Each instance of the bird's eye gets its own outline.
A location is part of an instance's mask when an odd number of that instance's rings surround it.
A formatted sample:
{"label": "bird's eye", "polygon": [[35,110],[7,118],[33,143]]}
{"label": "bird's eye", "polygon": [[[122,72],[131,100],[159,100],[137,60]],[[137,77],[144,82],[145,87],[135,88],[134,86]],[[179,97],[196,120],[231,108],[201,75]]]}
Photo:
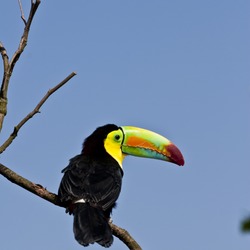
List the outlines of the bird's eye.
{"label": "bird's eye", "polygon": [[119,141],[120,137],[120,135],[115,135],[115,140]]}

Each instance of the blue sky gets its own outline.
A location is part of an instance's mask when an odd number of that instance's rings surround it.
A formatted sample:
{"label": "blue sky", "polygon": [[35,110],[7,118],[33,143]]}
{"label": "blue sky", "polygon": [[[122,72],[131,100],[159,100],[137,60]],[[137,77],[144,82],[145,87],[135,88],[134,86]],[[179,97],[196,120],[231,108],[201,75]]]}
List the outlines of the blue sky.
{"label": "blue sky", "polygon": [[[46,92],[74,70],[78,73],[68,84],[53,95],[34,118],[25,125],[14,142],[1,157],[1,162],[23,176],[46,187],[49,191],[56,192],[62,176],[60,172],[67,164],[69,159],[80,152],[82,142],[96,127],[107,123],[138,126],[158,132],[172,140],[183,152],[186,162],[183,168],[165,162],[132,157],[127,157],[124,162],[123,188],[113,218],[114,223],[128,230],[145,250],[157,249],[186,250],[242,250],[249,249],[250,236],[242,234],[239,229],[241,220],[250,213],[250,169],[249,165],[250,131],[249,109],[250,105],[250,49],[249,1],[243,0],[199,1],[195,0],[185,1],[88,1],[77,1],[42,1],[31,28],[28,46],[16,66],[10,85],[8,113],[1,136],[1,143],[7,138],[17,123],[34,107]],[[1,249],[7,250],[20,249],[83,249],[74,239],[72,229],[72,217],[65,214],[63,210],[0,178],[1,208]],[[23,27],[17,1],[4,1],[1,6],[0,24],[1,23],[0,37],[10,56],[16,50]],[[116,239],[111,249],[128,249]],[[26,18],[30,1],[23,1]],[[88,249],[103,249],[96,244]]]}

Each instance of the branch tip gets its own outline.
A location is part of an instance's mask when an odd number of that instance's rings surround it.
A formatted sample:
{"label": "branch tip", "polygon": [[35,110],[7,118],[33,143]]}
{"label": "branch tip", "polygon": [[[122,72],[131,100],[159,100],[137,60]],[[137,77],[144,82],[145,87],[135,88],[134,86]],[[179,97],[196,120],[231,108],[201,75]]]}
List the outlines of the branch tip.
{"label": "branch tip", "polygon": [[21,0],[18,0],[20,12],[21,12],[21,19],[23,20],[25,27],[27,24],[27,22],[25,18],[22,6]]}

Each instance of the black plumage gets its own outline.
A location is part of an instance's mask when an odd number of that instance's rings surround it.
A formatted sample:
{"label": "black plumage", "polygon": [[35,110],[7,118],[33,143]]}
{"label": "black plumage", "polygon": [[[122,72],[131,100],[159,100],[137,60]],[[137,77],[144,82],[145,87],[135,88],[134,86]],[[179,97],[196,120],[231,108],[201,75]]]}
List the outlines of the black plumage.
{"label": "black plumage", "polygon": [[115,205],[121,190],[123,172],[122,169],[116,160],[106,152],[104,145],[104,141],[109,132],[119,129],[116,125],[109,124],[98,128],[84,141],[82,152],[70,160],[69,165],[62,171],[64,175],[61,182],[58,193],[60,200],[68,205],[67,211],[74,215],[74,222],[73,229],[75,238],[81,245],[86,246],[95,242],[96,242],[105,247],[109,247],[112,244],[113,240],[112,232],[108,222],[109,222],[110,214]]}

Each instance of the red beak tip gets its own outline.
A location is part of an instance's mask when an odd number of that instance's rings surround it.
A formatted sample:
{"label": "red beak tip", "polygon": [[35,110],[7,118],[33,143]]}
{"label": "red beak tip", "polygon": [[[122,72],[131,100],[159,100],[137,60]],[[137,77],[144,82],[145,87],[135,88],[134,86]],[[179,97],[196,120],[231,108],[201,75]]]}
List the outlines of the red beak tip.
{"label": "red beak tip", "polygon": [[169,157],[172,162],[180,166],[184,166],[185,163],[184,158],[180,150],[173,144],[169,145],[168,144],[167,150],[170,154],[170,156]]}
{"label": "red beak tip", "polygon": [[178,165],[180,166],[184,166],[185,162],[183,156],[181,160],[180,160]]}
{"label": "red beak tip", "polygon": [[177,158],[175,157],[176,158],[171,157],[171,159],[173,162],[174,163],[180,166],[184,166],[185,162],[183,157],[181,154],[181,156]]}

